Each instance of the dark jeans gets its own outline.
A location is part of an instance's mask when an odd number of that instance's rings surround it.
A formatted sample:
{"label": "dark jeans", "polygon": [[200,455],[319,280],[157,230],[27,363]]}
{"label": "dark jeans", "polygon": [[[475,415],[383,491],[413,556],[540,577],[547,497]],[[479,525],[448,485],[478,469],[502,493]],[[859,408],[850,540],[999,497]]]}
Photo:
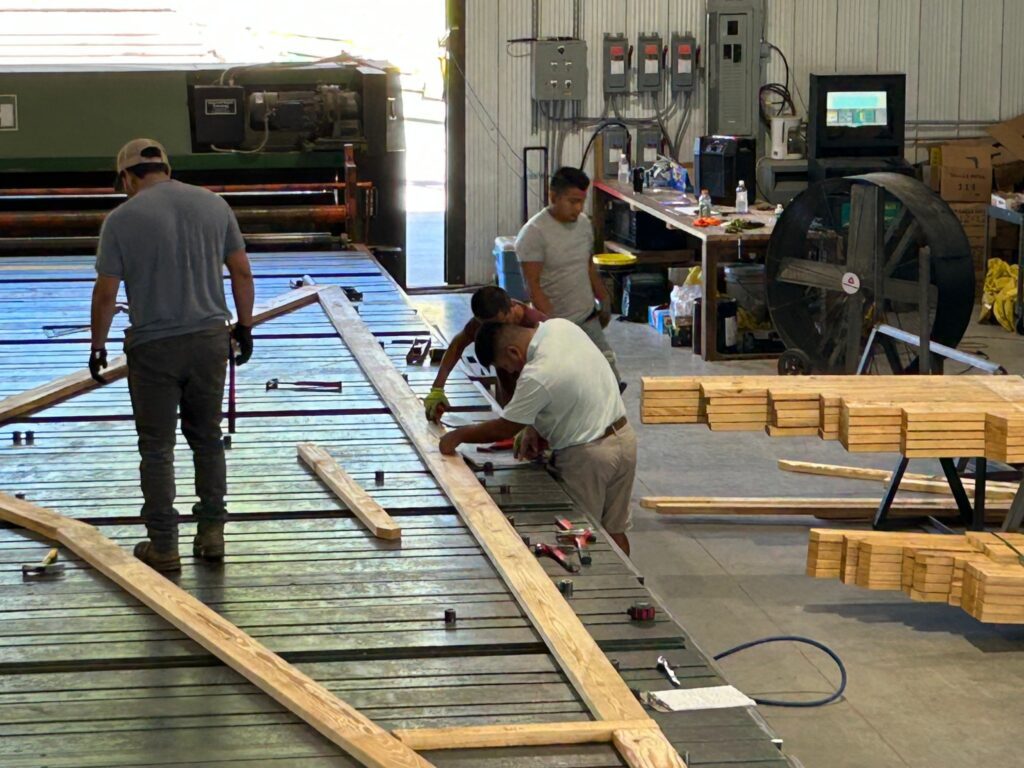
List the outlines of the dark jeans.
{"label": "dark jeans", "polygon": [[159,547],[177,542],[178,514],[173,505],[175,500],[174,451],[179,406],[182,432],[193,453],[196,493],[201,501],[196,514],[202,520],[219,523],[225,519],[226,471],[221,429],[222,406],[229,342],[226,329],[217,329],[147,342],[128,350],[128,379],[141,459],[140,472],[144,504],[141,512],[150,537]]}

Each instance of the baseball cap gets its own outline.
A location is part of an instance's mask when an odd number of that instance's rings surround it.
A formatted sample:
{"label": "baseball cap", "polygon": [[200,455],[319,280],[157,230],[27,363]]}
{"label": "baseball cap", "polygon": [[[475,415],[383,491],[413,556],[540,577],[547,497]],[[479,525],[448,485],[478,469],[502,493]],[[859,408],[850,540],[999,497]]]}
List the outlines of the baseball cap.
{"label": "baseball cap", "polygon": [[[170,169],[170,164],[164,147],[158,142],[152,139],[144,138],[137,138],[126,143],[118,153],[116,161],[116,169],[118,174],[130,167],[142,164],[153,163],[162,163]],[[144,156],[144,150],[157,150],[159,154],[151,151]]]}

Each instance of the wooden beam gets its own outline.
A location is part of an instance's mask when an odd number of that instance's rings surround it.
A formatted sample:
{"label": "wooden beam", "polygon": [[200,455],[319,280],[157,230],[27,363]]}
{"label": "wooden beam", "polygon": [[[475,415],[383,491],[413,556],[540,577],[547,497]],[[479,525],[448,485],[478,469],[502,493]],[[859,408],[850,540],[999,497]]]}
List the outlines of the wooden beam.
{"label": "wooden beam", "polygon": [[[840,478],[868,480],[888,483],[892,473],[889,470],[817,463],[783,459],[778,461],[778,468],[784,471]],[[948,483],[943,477],[905,472],[900,484],[900,490],[945,495],[951,494]],[[1006,500],[1013,501],[1017,488],[1016,484],[987,481],[986,486],[986,495],[988,499]],[[963,486],[969,493],[974,491],[974,481],[970,479],[962,479]]]}
{"label": "wooden beam", "polygon": [[[648,715],[541,566],[461,456],[443,456],[438,449],[438,440],[445,430],[423,418],[422,405],[340,289],[331,286],[320,293],[320,302],[336,330],[435,478],[506,584],[581,698],[598,720],[645,720]],[[660,768],[684,765],[675,750],[658,729],[656,739],[660,745]]]}
{"label": "wooden beam", "polygon": [[657,729],[657,723],[651,719],[626,721],[593,721],[492,725],[442,728],[406,729],[393,730],[393,735],[412,749],[420,751],[451,749],[496,748],[561,745],[612,742],[614,733],[620,730],[642,730]]}
{"label": "wooden beam", "polygon": [[406,745],[191,595],[163,577],[104,536],[93,526],[0,492],[0,519],[38,533],[63,545],[288,709],[364,765],[374,768],[428,768],[432,765]]}
{"label": "wooden beam", "polygon": [[[16,395],[0,400],[0,425],[25,417],[99,386],[86,369],[72,373]],[[305,286],[281,295],[254,309],[253,322],[257,324],[315,302],[317,295],[324,286]],[[102,375],[109,384],[127,375],[127,359],[125,355],[120,355],[109,362]]]}
{"label": "wooden beam", "polygon": [[337,496],[345,503],[346,507],[362,521],[374,536],[385,539],[397,539],[401,537],[401,529],[391,517],[370,495],[351,478],[325,449],[313,443],[301,443],[296,446],[298,455]]}
{"label": "wooden beam", "polygon": [[666,754],[662,743],[665,739],[661,732],[650,729],[621,729],[615,731],[613,735],[613,744],[619,753],[631,768],[671,768],[684,765],[682,758],[678,757],[676,750],[669,745],[672,755],[676,756],[676,762],[666,762]]}
{"label": "wooden beam", "polygon": [[[870,497],[853,497],[849,498],[831,497],[820,498],[812,497],[642,497],[641,507],[655,510],[660,515],[810,515],[821,518],[840,519],[856,519],[873,516],[879,505],[881,499]],[[903,499],[892,503],[891,514],[898,516],[955,516],[960,513],[953,499]],[[998,513],[996,520],[1009,509],[1009,502],[1001,500],[986,505],[987,512]]]}

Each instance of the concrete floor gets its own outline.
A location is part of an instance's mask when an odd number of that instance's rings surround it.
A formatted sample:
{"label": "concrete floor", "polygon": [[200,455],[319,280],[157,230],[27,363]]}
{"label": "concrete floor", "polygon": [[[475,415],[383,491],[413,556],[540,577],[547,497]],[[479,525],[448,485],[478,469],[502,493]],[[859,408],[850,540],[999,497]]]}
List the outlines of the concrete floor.
{"label": "concrete floor", "polygon": [[[785,743],[785,751],[810,768],[884,768],[909,765],[915,768],[1009,767],[1024,765],[1024,627],[983,625],[957,608],[912,602],[900,593],[871,591],[804,576],[808,528],[824,523],[790,516],[752,519],[662,517],[634,505],[633,558],[651,586],[700,646],[711,654],[755,638],[786,634],[807,635],[835,649],[847,666],[850,681],[844,699],[821,709],[759,708]],[[773,373],[773,362],[705,364],[685,349],[671,349],[667,339],[646,326],[615,322],[608,333],[629,386],[625,395],[630,421],[639,428],[640,458],[634,501],[645,495],[848,496],[881,495],[882,485],[780,472],[775,463],[781,458],[892,468],[896,455],[848,454],[838,443],[809,438],[772,439],[756,433],[713,433],[699,425],[639,425],[640,375]],[[831,691],[839,678],[831,660],[811,647],[776,644],[748,651],[721,662],[729,680],[748,695],[817,697]],[[972,326],[961,347],[982,352],[1014,373],[1024,372],[1022,339],[988,326]],[[468,295],[416,297],[417,306],[448,335],[454,334],[468,316]],[[927,462],[913,462],[910,471],[932,471]]]}

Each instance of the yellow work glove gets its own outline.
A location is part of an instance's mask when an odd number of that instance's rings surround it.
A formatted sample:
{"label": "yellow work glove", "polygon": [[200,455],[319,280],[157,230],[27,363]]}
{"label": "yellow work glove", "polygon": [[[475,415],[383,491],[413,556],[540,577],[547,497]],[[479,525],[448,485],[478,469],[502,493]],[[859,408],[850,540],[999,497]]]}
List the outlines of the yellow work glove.
{"label": "yellow work glove", "polygon": [[451,408],[449,402],[442,387],[432,387],[428,395],[424,401],[425,413],[428,420],[435,422],[439,421],[445,409]]}

